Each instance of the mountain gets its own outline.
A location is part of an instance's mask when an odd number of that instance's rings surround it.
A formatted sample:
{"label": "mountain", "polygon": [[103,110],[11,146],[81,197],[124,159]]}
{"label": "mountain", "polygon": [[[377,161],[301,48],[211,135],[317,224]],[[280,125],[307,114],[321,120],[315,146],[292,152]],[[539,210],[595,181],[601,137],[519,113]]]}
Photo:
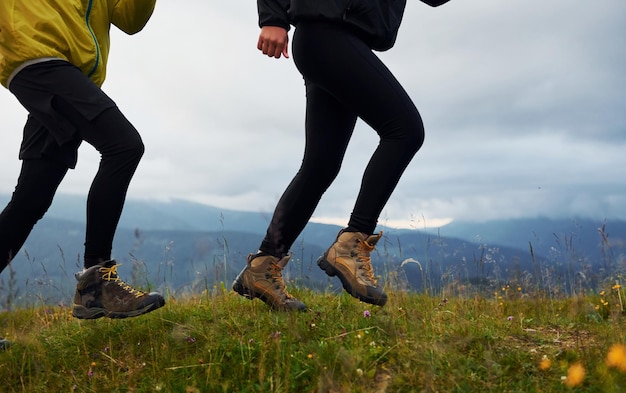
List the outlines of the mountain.
{"label": "mountain", "polygon": [[[626,225],[623,221],[597,221],[584,219],[554,220],[537,218],[478,223],[455,222],[437,229],[410,230],[383,228],[385,235],[372,256],[375,269],[386,285],[394,285],[411,290],[457,290],[468,285],[479,290],[490,290],[508,282],[527,287],[554,287],[557,283],[570,292],[578,286],[596,287],[609,275],[624,265]],[[233,211],[181,200],[163,202],[155,201],[129,200],[125,207],[115,239],[113,254],[120,264],[120,276],[132,284],[159,289],[175,296],[181,293],[210,291],[221,285],[228,287],[236,275],[243,268],[247,254],[257,250],[272,213]],[[20,253],[0,277],[0,307],[6,307],[7,302],[40,303],[70,302],[75,284],[73,273],[82,268],[85,197],[59,194],[46,216],[38,223]],[[316,265],[316,259],[332,242],[341,227],[310,222],[294,245],[292,260],[283,273],[289,282],[317,289],[338,291],[342,287],[337,279],[327,277]],[[5,204],[9,196],[0,194],[0,203]]]}

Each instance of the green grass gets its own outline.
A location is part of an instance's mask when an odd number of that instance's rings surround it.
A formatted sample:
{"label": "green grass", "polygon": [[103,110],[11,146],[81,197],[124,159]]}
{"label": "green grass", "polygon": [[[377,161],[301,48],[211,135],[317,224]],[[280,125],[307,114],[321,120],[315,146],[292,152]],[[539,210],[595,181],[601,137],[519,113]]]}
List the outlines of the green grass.
{"label": "green grass", "polygon": [[[0,352],[0,380],[5,392],[384,392],[626,392],[626,374],[606,364],[609,347],[626,342],[625,318],[615,297],[596,295],[563,299],[553,299],[537,295],[528,296],[505,288],[491,298],[456,295],[447,299],[402,291],[389,291],[389,303],[383,308],[366,305],[344,294],[339,295],[300,290],[290,291],[309,306],[310,311],[303,313],[272,312],[259,300],[249,301],[227,290],[216,288],[212,292],[184,299],[170,299],[165,307],[145,316],[123,320],[80,321],[72,318],[70,309],[65,307],[39,307],[23,308],[0,314],[0,333],[15,343],[9,350]],[[585,376],[581,383],[570,388],[567,383],[568,368],[576,363],[584,366]],[[542,370],[539,364],[545,357],[550,366]]]}

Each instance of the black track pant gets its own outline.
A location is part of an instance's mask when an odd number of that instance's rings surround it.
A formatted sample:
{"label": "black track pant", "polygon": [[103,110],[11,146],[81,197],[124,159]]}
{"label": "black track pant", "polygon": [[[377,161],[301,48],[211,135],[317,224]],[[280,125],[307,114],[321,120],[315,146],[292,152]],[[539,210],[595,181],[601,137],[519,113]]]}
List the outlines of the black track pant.
{"label": "black track pant", "polygon": [[10,85],[10,89],[29,112],[29,117],[24,130],[24,138],[20,155],[23,161],[17,185],[10,201],[0,215],[0,273],[23,245],[37,221],[45,214],[51,204],[58,186],[69,169],[75,165],[78,146],[83,140],[95,147],[101,155],[100,165],[89,191],[86,210],[85,267],[89,267],[102,260],[110,259],[114,235],[121,213],[130,181],[144,152],[144,146],[138,133],[110,99],[77,68],[66,62],[54,61],[30,66],[19,72]]}
{"label": "black track pant", "polygon": [[357,119],[361,118],[380,135],[380,142],[364,171],[360,190],[348,224],[348,229],[372,235],[376,227],[378,218],[407,166],[424,141],[423,123],[415,106],[399,82],[373,52],[352,32],[339,25],[322,22],[302,22],[296,28],[293,39],[293,54],[295,63],[304,78],[306,89],[306,119],[305,123],[306,143],[302,165],[278,203],[260,250],[275,256],[286,255],[295,240],[307,224],[323,194],[337,176]]}

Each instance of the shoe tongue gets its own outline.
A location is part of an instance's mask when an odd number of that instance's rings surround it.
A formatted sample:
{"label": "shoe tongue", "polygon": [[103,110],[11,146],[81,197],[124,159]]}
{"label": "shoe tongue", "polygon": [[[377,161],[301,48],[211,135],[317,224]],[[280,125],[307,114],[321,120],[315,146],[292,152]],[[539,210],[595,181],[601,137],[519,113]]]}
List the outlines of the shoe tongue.
{"label": "shoe tongue", "polygon": [[109,268],[116,265],[116,261],[114,260],[107,260],[109,261],[102,262],[101,266],[107,268]]}
{"label": "shoe tongue", "polygon": [[276,264],[282,269],[286,266],[291,257],[291,255],[287,255],[280,259]]}
{"label": "shoe tongue", "polygon": [[369,245],[374,246],[375,246],[382,236],[382,231],[378,234],[371,235],[365,240]]}

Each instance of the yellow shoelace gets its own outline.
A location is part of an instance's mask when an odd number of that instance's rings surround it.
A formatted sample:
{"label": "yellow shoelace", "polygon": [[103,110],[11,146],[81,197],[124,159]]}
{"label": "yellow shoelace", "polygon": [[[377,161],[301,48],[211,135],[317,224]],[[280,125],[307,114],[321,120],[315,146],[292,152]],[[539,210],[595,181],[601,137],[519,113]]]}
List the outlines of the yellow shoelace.
{"label": "yellow shoelace", "polygon": [[109,268],[105,267],[102,267],[98,270],[103,273],[102,279],[108,281],[113,281],[123,289],[136,297],[140,297],[144,295],[143,292],[132,287],[119,278],[117,274],[117,267],[121,265],[114,265]]}
{"label": "yellow shoelace", "polygon": [[358,259],[363,263],[361,267],[364,271],[364,276],[369,280],[377,287],[377,281],[374,276],[373,269],[371,263],[371,259],[370,254],[376,247],[371,245],[366,241],[358,239],[359,246],[357,246],[358,250]]}
{"label": "yellow shoelace", "polygon": [[282,291],[285,294],[286,298],[290,299],[294,297],[287,292],[286,287],[282,275],[282,269],[278,264],[274,263],[270,263],[270,267],[269,270],[273,281],[278,283],[278,289]]}

